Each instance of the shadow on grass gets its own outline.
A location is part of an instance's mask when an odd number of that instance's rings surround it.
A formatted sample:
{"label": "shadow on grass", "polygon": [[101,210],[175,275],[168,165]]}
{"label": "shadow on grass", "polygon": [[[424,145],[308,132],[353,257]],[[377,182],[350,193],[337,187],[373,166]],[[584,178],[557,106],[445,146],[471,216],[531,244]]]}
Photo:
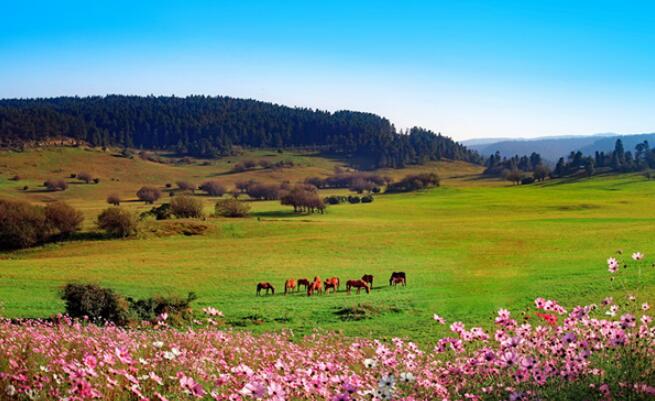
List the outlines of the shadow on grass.
{"label": "shadow on grass", "polygon": [[[300,213],[296,213],[291,210],[277,210],[275,211],[265,211],[252,213],[252,216],[262,219],[267,218],[292,218],[297,221],[299,217],[306,217],[310,215]],[[304,220],[307,221],[312,221],[310,220]]]}

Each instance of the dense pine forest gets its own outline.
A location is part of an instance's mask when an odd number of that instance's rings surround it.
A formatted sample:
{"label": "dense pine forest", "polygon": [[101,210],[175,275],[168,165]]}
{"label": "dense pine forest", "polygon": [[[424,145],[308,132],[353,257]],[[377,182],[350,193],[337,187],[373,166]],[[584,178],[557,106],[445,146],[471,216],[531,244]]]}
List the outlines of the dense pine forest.
{"label": "dense pine forest", "polygon": [[401,133],[386,119],[374,114],[349,111],[330,112],[303,108],[293,108],[254,100],[225,97],[192,96],[188,97],[148,97],[112,95],[104,97],[64,97],[40,99],[12,99],[0,100],[0,145],[7,147],[22,146],[26,143],[64,137],[86,142],[92,146],[118,146],[173,151],[181,155],[212,157],[230,154],[235,146],[258,148],[312,148],[357,160],[361,167],[369,168],[386,167],[397,167],[445,158],[480,163],[483,159],[477,154],[451,139],[421,128],[413,128]]}

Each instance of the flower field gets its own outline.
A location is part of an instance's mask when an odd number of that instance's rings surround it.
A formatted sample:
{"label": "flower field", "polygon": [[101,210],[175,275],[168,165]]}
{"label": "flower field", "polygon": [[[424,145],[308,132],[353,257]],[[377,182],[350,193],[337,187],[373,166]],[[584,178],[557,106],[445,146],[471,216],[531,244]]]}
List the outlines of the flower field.
{"label": "flower field", "polygon": [[[219,329],[222,312],[212,307],[203,309],[206,317],[197,327],[181,330],[167,326],[165,314],[155,326],[132,328],[96,325],[62,316],[50,320],[0,321],[0,392],[2,399],[61,400],[175,400],[198,399],[233,400],[389,400],[530,400],[569,399],[592,400],[646,400],[655,398],[655,331],[648,304],[639,301],[638,296],[628,294],[625,300],[604,299],[599,305],[576,306],[568,310],[553,300],[536,298],[532,318],[518,321],[505,309],[499,310],[492,330],[467,326],[461,322],[449,322],[436,314],[434,325],[449,325],[452,336],[435,340],[433,348],[423,348],[398,338],[385,342],[369,339],[355,339],[322,333],[296,339],[292,332],[260,335]],[[613,278],[625,273],[619,266],[628,266],[610,257],[607,267]],[[644,255],[636,254],[632,257],[638,265]]]}

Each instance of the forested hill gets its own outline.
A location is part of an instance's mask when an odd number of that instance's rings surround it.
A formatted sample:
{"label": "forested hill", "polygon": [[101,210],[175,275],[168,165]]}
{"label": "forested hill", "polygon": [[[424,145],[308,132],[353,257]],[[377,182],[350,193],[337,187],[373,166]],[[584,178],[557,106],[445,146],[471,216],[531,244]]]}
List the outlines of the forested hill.
{"label": "forested hill", "polygon": [[192,96],[184,98],[174,97],[148,97],[112,95],[104,97],[64,97],[41,99],[0,99],[0,145],[11,146],[50,138],[67,137],[85,141],[94,146],[121,146],[175,151],[180,154],[214,157],[230,153],[233,146],[286,148],[291,147],[313,147],[357,160],[369,167],[397,167],[445,158],[480,163],[481,157],[451,139],[420,128],[415,128],[400,134],[388,120],[374,114],[348,111],[329,112],[302,108],[293,108],[254,100],[223,97]]}

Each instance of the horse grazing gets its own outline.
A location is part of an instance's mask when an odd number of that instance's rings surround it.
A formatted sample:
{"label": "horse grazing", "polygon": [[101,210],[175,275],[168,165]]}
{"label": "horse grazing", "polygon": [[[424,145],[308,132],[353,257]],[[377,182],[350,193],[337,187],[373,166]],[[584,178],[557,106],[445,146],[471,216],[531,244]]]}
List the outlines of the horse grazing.
{"label": "horse grazing", "polygon": [[309,280],[306,278],[301,278],[297,280],[297,283],[298,291],[300,286],[304,286],[305,288],[305,290],[307,290],[310,284]]}
{"label": "horse grazing", "polygon": [[330,287],[333,291],[333,294],[337,292],[340,286],[340,281],[338,277],[333,277],[325,280],[324,285],[324,289],[326,296],[329,292]]}
{"label": "horse grazing", "polygon": [[298,290],[296,280],[293,279],[289,279],[285,281],[284,291],[284,295],[288,294],[286,293],[289,292],[293,292],[294,288],[296,290]]}
{"label": "horse grazing", "polygon": [[346,290],[348,294],[350,294],[351,288],[357,288],[357,294],[361,293],[360,292],[361,288],[365,289],[367,294],[370,293],[370,288],[368,284],[368,283],[363,280],[348,280],[346,284]]}
{"label": "horse grazing", "polygon": [[373,286],[373,280],[374,276],[370,274],[366,274],[362,276],[361,280],[369,284],[369,285],[372,290]]}
{"label": "horse grazing", "polygon": [[404,279],[401,277],[394,277],[390,280],[392,280],[391,285],[395,286],[394,287],[398,284],[403,284],[404,286]]}
{"label": "horse grazing", "polygon": [[273,285],[271,283],[267,282],[261,282],[257,284],[257,289],[256,294],[257,296],[261,295],[261,291],[262,289],[266,290],[266,294],[268,295],[269,291],[270,290],[273,296],[275,293],[275,289]]}
{"label": "horse grazing", "polygon": [[322,282],[320,278],[321,277],[316,276],[315,278],[314,276],[314,281],[309,285],[307,291],[307,295],[310,296],[315,292],[316,292],[321,295],[322,291]]}
{"label": "horse grazing", "polygon": [[389,280],[389,284],[391,287],[392,283],[394,285],[401,283],[404,286],[406,286],[406,273],[404,272],[393,272]]}

